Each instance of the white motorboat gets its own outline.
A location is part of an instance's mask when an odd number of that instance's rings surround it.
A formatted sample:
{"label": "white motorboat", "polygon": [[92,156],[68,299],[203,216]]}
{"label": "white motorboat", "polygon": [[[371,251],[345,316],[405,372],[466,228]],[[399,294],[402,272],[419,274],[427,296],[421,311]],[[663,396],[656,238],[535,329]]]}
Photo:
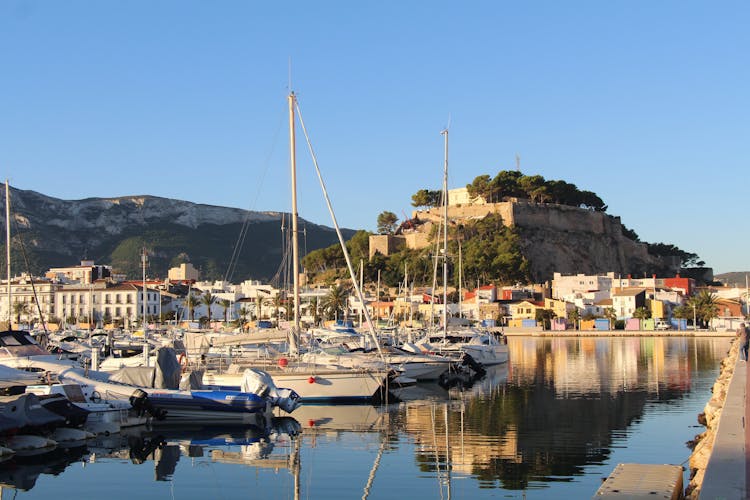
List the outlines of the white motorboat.
{"label": "white motorboat", "polygon": [[299,405],[299,397],[293,390],[277,388],[270,377],[259,371],[242,374],[245,391],[233,390],[201,389],[179,390],[182,369],[172,349],[160,349],[158,364],[154,367],[126,368],[112,374],[87,370],[77,367],[69,360],[61,360],[47,354],[28,333],[17,331],[0,332],[0,364],[30,371],[44,371],[50,380],[54,377],[61,382],[79,385],[85,400],[95,403],[103,399],[129,402],[139,416],[150,415],[159,421],[169,414],[169,422],[254,423],[260,417],[267,417],[274,406],[290,413]]}

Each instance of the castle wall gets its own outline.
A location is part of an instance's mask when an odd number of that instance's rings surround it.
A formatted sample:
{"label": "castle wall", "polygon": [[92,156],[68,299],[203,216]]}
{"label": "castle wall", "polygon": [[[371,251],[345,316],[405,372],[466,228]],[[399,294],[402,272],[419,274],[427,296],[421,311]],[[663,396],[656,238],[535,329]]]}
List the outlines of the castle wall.
{"label": "castle wall", "polygon": [[387,256],[402,249],[406,244],[406,238],[399,235],[371,235],[369,238],[369,259],[372,259],[376,252],[380,252],[382,255]]}

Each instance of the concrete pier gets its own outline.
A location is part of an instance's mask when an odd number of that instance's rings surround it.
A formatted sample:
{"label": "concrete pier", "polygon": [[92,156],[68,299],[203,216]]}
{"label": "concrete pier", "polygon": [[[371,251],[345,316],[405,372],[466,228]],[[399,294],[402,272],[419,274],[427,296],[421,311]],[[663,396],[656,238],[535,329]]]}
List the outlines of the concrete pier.
{"label": "concrete pier", "polygon": [[747,363],[739,358],[736,342],[730,352],[730,359],[734,364],[734,369],[729,382],[714,439],[713,446],[697,495],[692,495],[688,498],[698,498],[705,500],[743,499],[748,498],[748,478],[750,474],[750,458],[748,454],[750,438],[746,423],[750,414],[749,400],[746,396],[748,390]]}

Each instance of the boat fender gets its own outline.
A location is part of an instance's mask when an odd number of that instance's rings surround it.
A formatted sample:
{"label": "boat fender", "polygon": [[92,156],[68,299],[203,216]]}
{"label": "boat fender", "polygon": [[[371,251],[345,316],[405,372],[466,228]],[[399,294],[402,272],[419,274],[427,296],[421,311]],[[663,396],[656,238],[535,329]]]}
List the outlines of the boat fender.
{"label": "boat fender", "polygon": [[308,383],[310,384],[314,384],[316,382],[316,378],[314,376],[310,376],[308,379]]}
{"label": "boat fender", "polygon": [[178,362],[181,367],[181,370],[183,373],[187,371],[187,364],[188,366],[187,358],[185,354],[186,353],[181,353],[178,358]]}
{"label": "boat fender", "polygon": [[130,397],[129,400],[131,405],[136,411],[138,416],[141,417],[146,414],[150,415],[158,420],[163,420],[166,416],[167,412],[162,409],[154,407],[151,401],[150,401],[146,392],[140,389],[136,389]]}

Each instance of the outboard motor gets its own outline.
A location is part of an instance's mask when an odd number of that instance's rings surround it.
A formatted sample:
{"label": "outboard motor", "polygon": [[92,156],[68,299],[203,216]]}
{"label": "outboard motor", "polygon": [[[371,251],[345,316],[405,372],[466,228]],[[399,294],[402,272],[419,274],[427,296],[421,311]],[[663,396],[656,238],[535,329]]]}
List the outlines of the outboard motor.
{"label": "outboard motor", "polygon": [[251,368],[245,370],[240,388],[241,392],[249,392],[268,399],[272,404],[282,409],[288,413],[292,413],[300,404],[300,397],[293,389],[279,388],[276,387],[271,376],[266,372],[262,370]]}
{"label": "outboard motor", "polygon": [[139,417],[147,413],[158,420],[163,420],[167,414],[166,410],[154,407],[151,401],[150,401],[146,392],[140,389],[136,389],[130,397],[129,400],[131,405],[136,411]]}

